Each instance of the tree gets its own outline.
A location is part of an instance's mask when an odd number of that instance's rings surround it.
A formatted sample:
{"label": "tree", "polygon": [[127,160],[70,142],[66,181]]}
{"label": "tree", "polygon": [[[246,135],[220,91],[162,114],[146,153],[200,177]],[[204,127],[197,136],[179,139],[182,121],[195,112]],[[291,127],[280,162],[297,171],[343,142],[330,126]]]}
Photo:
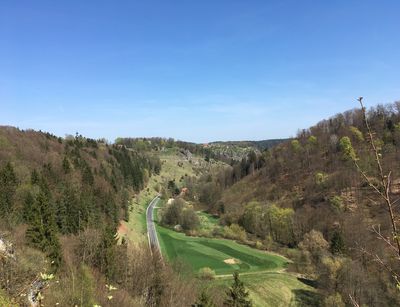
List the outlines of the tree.
{"label": "tree", "polygon": [[261,235],[266,235],[262,233],[264,222],[262,209],[260,203],[256,202],[257,201],[252,201],[246,205],[245,210],[242,217],[242,224],[245,229],[249,232],[260,236]]}
{"label": "tree", "polygon": [[35,168],[31,173],[31,183],[32,185],[39,184],[40,180],[40,178],[39,174]]}
{"label": "tree", "polygon": [[326,252],[329,246],[328,242],[325,240],[321,232],[313,230],[310,231],[310,232],[304,235],[304,237],[303,241],[299,243],[299,247],[301,250],[309,252],[315,260],[316,260],[322,257],[325,252]]}
{"label": "tree", "polygon": [[239,278],[239,274],[236,270],[233,274],[233,280],[234,278],[232,285],[226,293],[227,297],[224,302],[225,307],[226,306],[239,307],[251,307],[252,305],[252,301],[248,298],[249,294],[244,285],[242,281],[241,282]]}
{"label": "tree", "polygon": [[199,297],[198,298],[194,304],[193,303],[192,307],[215,307],[215,305],[210,297],[204,288],[200,293]]}
{"label": "tree", "polygon": [[182,218],[181,225],[184,230],[190,230],[195,229],[199,226],[200,222],[198,217],[196,213],[192,207],[187,207],[183,209],[181,215],[182,215],[181,220]]}
{"label": "tree", "polygon": [[26,236],[30,242],[32,246],[44,251],[52,261],[53,266],[56,270],[60,266],[62,258],[61,253],[61,249],[56,232],[56,227],[54,211],[50,199],[50,193],[46,187],[41,187],[41,188],[33,203],[30,216],[30,224],[26,232]]}
{"label": "tree", "polygon": [[[391,234],[386,234],[382,233],[380,227],[371,226],[373,230],[376,234],[387,246],[389,250],[397,260],[400,259],[400,236],[398,228],[399,217],[395,205],[400,199],[394,200],[391,193],[392,181],[392,171],[384,168],[382,156],[382,142],[375,135],[371,127],[363,101],[363,97],[359,97],[358,101],[360,105],[364,124],[367,131],[368,142],[373,163],[374,172],[372,175],[359,163],[359,159],[348,137],[343,137],[340,142],[340,146],[346,159],[352,161],[360,174],[368,185],[382,201],[386,207],[387,215],[391,228]],[[395,271],[393,267],[389,264],[377,254],[373,254],[364,248],[361,251],[370,256],[393,276],[397,286],[400,287],[400,274]],[[384,114],[385,110],[376,113]]]}
{"label": "tree", "polygon": [[82,182],[87,185],[90,186],[92,186],[94,182],[94,179],[90,166],[86,164],[83,169],[82,172]]}
{"label": "tree", "polygon": [[14,197],[17,185],[17,178],[12,165],[9,161],[0,171],[0,216],[7,216],[10,212],[12,208],[13,202]]}
{"label": "tree", "polygon": [[266,217],[268,221],[269,226],[269,230],[274,240],[281,243],[290,245],[294,240],[293,231],[293,217],[294,213],[293,209],[289,208],[281,208],[273,204],[267,207],[266,213]]}
{"label": "tree", "polygon": [[62,166],[65,174],[68,174],[71,170],[71,166],[69,161],[67,157],[65,155],[62,162]]}
{"label": "tree", "polygon": [[35,201],[35,199],[31,191],[28,191],[24,199],[23,214],[23,218],[25,222],[29,224],[32,220],[32,208]]}
{"label": "tree", "polygon": [[345,303],[344,305],[341,295],[338,293],[336,293],[331,295],[326,298],[325,298],[324,302],[324,306],[329,307],[345,307]]}
{"label": "tree", "polygon": [[105,274],[108,279],[113,279],[116,271],[116,245],[117,241],[115,237],[115,229],[107,224],[102,232],[99,247],[97,251],[97,264],[101,271]]}
{"label": "tree", "polygon": [[339,230],[335,230],[332,236],[330,243],[330,250],[332,253],[333,254],[340,254],[344,252],[345,248],[345,246],[343,238],[341,233]]}

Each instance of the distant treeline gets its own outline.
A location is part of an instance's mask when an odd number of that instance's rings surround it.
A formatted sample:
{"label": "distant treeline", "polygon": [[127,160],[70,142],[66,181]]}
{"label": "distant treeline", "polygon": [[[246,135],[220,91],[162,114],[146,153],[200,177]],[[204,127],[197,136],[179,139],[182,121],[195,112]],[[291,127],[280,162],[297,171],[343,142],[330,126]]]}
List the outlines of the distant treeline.
{"label": "distant treeline", "polygon": [[202,156],[207,159],[213,159],[223,161],[229,164],[233,164],[233,160],[240,160],[245,157],[253,151],[258,153],[273,147],[289,139],[276,139],[257,141],[237,141],[217,142],[213,142],[205,144],[201,144],[176,140],[172,138],[165,138],[153,137],[151,138],[117,138],[114,143],[118,145],[123,145],[128,148],[132,148],[139,151],[150,151],[152,150],[159,151],[163,149],[174,148],[179,148],[190,151],[192,154],[196,154]]}
{"label": "distant treeline", "polygon": [[218,145],[235,146],[244,148],[249,147],[253,147],[261,151],[263,151],[279,144],[286,141],[291,140],[289,139],[267,139],[269,140],[251,141],[219,141],[208,143],[211,145]]}

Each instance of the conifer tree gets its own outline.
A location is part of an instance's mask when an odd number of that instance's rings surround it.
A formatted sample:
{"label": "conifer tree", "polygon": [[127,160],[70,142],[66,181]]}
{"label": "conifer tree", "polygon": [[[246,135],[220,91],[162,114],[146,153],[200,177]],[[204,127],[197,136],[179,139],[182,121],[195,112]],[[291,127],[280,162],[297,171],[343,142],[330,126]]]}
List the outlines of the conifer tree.
{"label": "conifer tree", "polygon": [[40,180],[40,179],[39,175],[36,169],[34,169],[31,173],[31,183],[32,185],[39,184]]}
{"label": "conifer tree", "polygon": [[62,162],[62,166],[65,174],[68,174],[70,172],[71,168],[71,167],[70,163],[67,157],[65,155]]}
{"label": "conifer tree", "polygon": [[248,291],[246,291],[245,287],[242,281],[241,282],[239,278],[239,274],[236,270],[233,274],[233,276],[234,280],[232,285],[227,292],[227,297],[224,302],[225,307],[226,306],[237,307],[251,307],[252,303],[250,299],[249,300],[249,295]]}
{"label": "conifer tree", "polygon": [[192,305],[192,307],[215,307],[215,305],[213,302],[211,298],[208,294],[204,288],[200,293],[200,294],[195,304]]}
{"label": "conifer tree", "polygon": [[29,191],[26,195],[24,200],[23,213],[23,220],[27,223],[29,224],[31,222],[32,218],[32,208],[35,200],[33,194],[32,196],[32,192]]}
{"label": "conifer tree", "polygon": [[17,178],[12,165],[9,161],[0,171],[0,216],[6,216],[10,214],[12,208],[13,202],[14,197],[17,186]]}
{"label": "conifer tree", "polygon": [[330,249],[333,254],[339,254],[345,251],[345,246],[343,238],[341,233],[339,232],[341,231],[336,230],[333,234],[330,244]]}
{"label": "conifer tree", "polygon": [[40,190],[34,201],[31,209],[30,224],[26,232],[26,238],[30,241],[32,246],[41,250],[47,254],[52,261],[54,268],[57,269],[61,263],[61,250],[57,235],[56,234],[56,227],[54,209],[51,204],[49,191],[45,184],[41,184]]}
{"label": "conifer tree", "polygon": [[105,274],[107,278],[112,279],[115,274],[115,264],[116,252],[115,248],[117,241],[115,237],[115,230],[111,226],[107,225],[103,230],[100,245],[97,254],[98,264],[101,271]]}

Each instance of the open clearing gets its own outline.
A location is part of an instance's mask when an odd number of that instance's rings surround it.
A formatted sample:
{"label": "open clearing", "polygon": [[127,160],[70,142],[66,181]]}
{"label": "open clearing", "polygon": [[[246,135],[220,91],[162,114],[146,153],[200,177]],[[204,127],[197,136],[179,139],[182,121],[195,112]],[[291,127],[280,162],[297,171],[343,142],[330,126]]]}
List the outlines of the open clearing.
{"label": "open clearing", "polygon": [[[180,260],[191,266],[196,273],[203,267],[208,267],[216,271],[217,277],[212,283],[217,286],[229,286],[232,281],[232,273],[236,270],[240,271],[241,278],[249,291],[254,306],[318,306],[319,299],[314,288],[303,282],[294,275],[284,272],[289,260],[277,254],[263,252],[235,242],[231,240],[199,237],[191,237],[156,224],[161,248],[165,258],[171,261]],[[216,223],[216,219],[202,212],[204,218],[211,219],[209,222],[213,227]]]}
{"label": "open clearing", "polygon": [[215,271],[217,275],[217,279],[212,282],[218,285],[222,285],[229,286],[232,281],[232,273],[237,269],[241,274],[241,279],[249,290],[254,306],[317,306],[317,298],[315,289],[299,280],[296,276],[289,273],[283,272],[289,261],[281,256],[264,252],[242,245],[230,240],[195,237],[190,237],[158,225],[156,226],[162,251],[164,255],[168,260],[173,261],[178,259],[190,265],[196,273],[203,267],[209,267]]}
{"label": "open clearing", "polygon": [[[217,274],[221,275],[233,273],[236,269],[240,272],[248,272],[272,270],[278,270],[283,268],[287,265],[288,261],[283,257],[262,252],[226,239],[214,239],[198,237],[190,237],[185,235],[157,225],[157,230],[162,249],[166,258],[172,261],[178,258],[187,263],[196,271],[204,267],[209,267],[214,270]],[[230,263],[226,263],[226,259],[236,259]]]}

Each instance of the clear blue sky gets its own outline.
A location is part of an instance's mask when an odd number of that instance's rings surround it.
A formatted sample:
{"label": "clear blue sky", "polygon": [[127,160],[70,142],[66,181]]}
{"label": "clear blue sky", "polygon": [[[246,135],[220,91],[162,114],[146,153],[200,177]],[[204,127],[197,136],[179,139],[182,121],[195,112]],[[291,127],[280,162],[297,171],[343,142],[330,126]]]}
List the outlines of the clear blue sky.
{"label": "clear blue sky", "polygon": [[218,140],[264,139],[294,136],[299,128],[306,128],[324,118],[357,106],[355,98],[361,95],[365,97],[367,105],[392,102],[400,99],[400,1],[345,0],[341,1],[308,0],[244,1],[229,0],[135,1],[82,1],[16,1],[0,1],[0,124],[45,130],[61,136],[78,131],[88,137],[105,137],[112,141],[118,136],[163,136],[198,142]]}

